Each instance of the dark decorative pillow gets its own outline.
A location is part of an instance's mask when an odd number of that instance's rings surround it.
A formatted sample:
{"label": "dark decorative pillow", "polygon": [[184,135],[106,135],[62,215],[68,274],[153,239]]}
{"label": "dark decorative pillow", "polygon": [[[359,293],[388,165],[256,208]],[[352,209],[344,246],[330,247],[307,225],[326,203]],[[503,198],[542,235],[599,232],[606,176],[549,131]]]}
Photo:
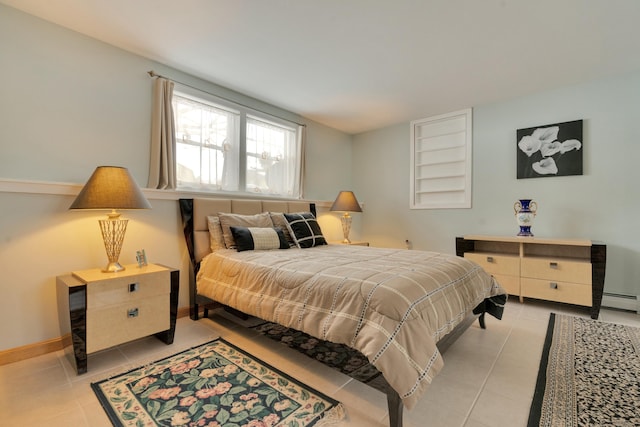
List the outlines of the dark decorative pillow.
{"label": "dark decorative pillow", "polygon": [[235,241],[237,251],[256,250],[285,249],[289,249],[289,245],[281,228],[263,228],[253,227],[231,226],[230,229]]}
{"label": "dark decorative pillow", "polygon": [[288,223],[283,213],[269,212],[274,227],[281,227],[287,241],[291,247],[297,247],[295,241],[291,235],[288,227]]}
{"label": "dark decorative pillow", "polygon": [[321,245],[326,245],[327,243],[323,235],[320,227],[316,219],[312,213],[308,212],[304,212],[300,213],[293,213],[289,214],[285,213],[284,216],[288,223],[289,230],[296,244],[300,248],[308,248]]}

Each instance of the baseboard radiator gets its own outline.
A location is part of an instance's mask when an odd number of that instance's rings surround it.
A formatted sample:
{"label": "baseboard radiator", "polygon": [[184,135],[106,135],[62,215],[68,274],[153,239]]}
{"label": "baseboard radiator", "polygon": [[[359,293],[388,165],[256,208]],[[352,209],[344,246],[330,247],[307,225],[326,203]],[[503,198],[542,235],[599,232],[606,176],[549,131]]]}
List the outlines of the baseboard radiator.
{"label": "baseboard radiator", "polygon": [[602,306],[612,308],[636,312],[636,313],[640,314],[640,295],[626,295],[610,293],[605,292],[603,295]]}

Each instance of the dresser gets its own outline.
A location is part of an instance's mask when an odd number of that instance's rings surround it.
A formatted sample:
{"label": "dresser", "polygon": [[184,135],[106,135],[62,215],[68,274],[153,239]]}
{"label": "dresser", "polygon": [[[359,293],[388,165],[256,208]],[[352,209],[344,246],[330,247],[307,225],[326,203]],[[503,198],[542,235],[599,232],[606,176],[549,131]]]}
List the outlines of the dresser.
{"label": "dresser", "polygon": [[525,297],[589,307],[591,318],[598,319],[603,293],[606,263],[606,245],[589,240],[573,239],[561,239],[530,237],[511,237],[476,235],[467,235],[456,239],[456,254],[474,261],[494,277],[509,294],[518,296],[522,303]]}
{"label": "dresser", "polygon": [[177,313],[179,286],[179,270],[155,264],[140,267],[136,264],[125,266],[125,270],[115,273],[106,273],[98,269],[76,271],[56,278],[56,284],[58,311],[61,333],[65,341],[65,350],[78,374],[85,373],[87,369],[87,355],[120,344],[150,335],[154,335],[167,344],[173,343]]}

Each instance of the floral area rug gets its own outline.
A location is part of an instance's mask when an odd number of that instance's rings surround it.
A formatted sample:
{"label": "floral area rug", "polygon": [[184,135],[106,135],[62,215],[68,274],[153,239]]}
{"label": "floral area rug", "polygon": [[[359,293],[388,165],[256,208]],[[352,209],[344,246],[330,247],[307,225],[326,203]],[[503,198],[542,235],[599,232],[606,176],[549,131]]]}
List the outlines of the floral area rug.
{"label": "floral area rug", "polygon": [[114,426],[142,426],[265,427],[277,426],[298,427],[327,425],[344,417],[344,409],[340,403],[306,386],[222,339],[218,339],[153,363],[91,385]]}
{"label": "floral area rug", "polygon": [[363,354],[356,350],[347,346],[317,339],[303,332],[276,324],[276,323],[267,322],[253,327],[257,331],[270,338],[280,342],[309,356],[363,383],[368,383],[382,375],[368,360]]}
{"label": "floral area rug", "polygon": [[558,427],[563,426],[640,426],[640,328],[597,321],[552,313],[550,319],[534,396],[529,418],[528,426]]}

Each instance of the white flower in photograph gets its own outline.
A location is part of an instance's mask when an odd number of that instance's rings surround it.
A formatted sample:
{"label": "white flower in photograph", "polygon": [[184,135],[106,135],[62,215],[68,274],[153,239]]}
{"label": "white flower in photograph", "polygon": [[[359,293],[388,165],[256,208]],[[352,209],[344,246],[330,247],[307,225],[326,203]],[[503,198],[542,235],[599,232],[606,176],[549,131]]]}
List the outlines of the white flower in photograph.
{"label": "white flower in photograph", "polygon": [[549,157],[561,151],[561,144],[558,140],[551,142],[546,142],[542,143],[540,150],[543,157]]}
{"label": "white flower in photograph", "polygon": [[526,136],[523,137],[518,144],[519,148],[529,157],[541,149],[542,145],[545,143],[551,143],[557,140],[557,136],[559,131],[559,126],[553,126],[551,127],[535,129],[532,135]]}
{"label": "white flower in photograph", "polygon": [[560,146],[560,151],[561,153],[565,153],[574,149],[579,150],[581,149],[581,145],[582,145],[580,141],[575,139],[570,139],[572,140],[567,140],[561,143]]}
{"label": "white flower in photograph", "polygon": [[518,147],[529,157],[540,149],[541,145],[541,141],[533,138],[532,136],[524,136],[518,144]]}
{"label": "white flower in photograph", "polygon": [[556,174],[558,173],[558,168],[555,161],[552,157],[546,157],[541,160],[532,164],[532,167],[534,171],[541,175],[545,175]]}

